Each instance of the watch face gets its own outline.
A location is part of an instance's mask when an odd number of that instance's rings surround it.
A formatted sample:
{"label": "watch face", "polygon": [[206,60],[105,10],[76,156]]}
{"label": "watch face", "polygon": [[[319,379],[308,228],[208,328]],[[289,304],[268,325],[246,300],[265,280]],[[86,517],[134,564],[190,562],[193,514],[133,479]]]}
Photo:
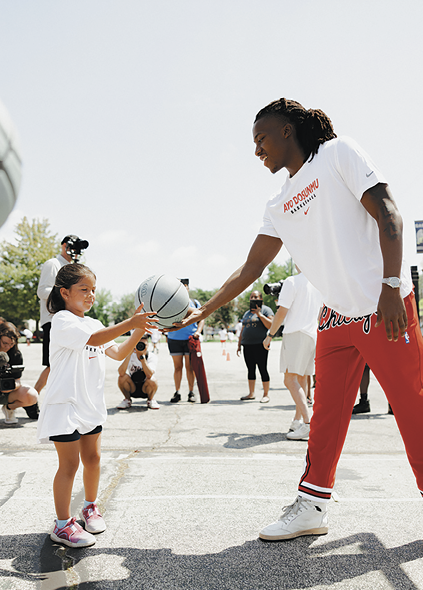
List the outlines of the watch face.
{"label": "watch face", "polygon": [[388,279],[384,280],[389,286],[393,288],[397,288],[400,286],[401,282],[399,278],[395,277],[391,277]]}

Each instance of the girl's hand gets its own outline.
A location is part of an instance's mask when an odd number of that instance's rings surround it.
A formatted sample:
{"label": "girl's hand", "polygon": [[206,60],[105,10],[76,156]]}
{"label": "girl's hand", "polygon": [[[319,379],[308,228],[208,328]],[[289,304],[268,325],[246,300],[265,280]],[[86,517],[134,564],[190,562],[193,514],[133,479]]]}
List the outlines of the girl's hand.
{"label": "girl's hand", "polygon": [[151,333],[151,329],[153,329],[157,326],[155,325],[159,320],[151,316],[156,315],[156,312],[151,312],[141,313],[144,306],[143,302],[137,309],[134,314],[132,318],[133,327],[143,330],[145,332]]}

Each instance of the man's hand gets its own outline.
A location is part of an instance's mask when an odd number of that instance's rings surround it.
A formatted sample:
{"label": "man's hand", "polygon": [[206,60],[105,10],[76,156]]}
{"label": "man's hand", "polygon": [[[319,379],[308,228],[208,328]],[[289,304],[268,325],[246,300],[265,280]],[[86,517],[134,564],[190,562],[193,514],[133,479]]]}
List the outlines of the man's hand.
{"label": "man's hand", "polygon": [[380,326],[384,321],[387,337],[389,341],[397,341],[399,336],[404,337],[407,329],[408,323],[407,315],[403,299],[402,299],[399,288],[394,289],[387,285],[383,285],[381,294],[379,299],[377,311],[377,321],[375,327]]}
{"label": "man's hand", "polygon": [[270,345],[272,341],[272,338],[270,336],[266,336],[266,337],[263,342],[263,344],[264,348],[268,350],[270,349]]}
{"label": "man's hand", "polygon": [[186,315],[180,322],[176,322],[173,324],[174,328],[166,328],[161,331],[165,333],[175,331],[185,327],[195,322],[199,323],[203,319],[203,313],[201,312],[201,308],[189,308]]}

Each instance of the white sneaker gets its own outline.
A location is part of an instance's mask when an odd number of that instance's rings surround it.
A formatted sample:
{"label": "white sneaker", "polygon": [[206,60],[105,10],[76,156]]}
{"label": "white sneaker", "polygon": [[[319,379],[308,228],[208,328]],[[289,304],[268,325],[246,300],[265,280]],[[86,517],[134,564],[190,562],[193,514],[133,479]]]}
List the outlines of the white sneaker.
{"label": "white sneaker", "polygon": [[307,535],[318,535],[327,534],[328,530],[327,508],[326,503],[316,502],[299,497],[294,502],[291,506],[284,507],[284,511],[279,520],[265,527],[259,534],[260,538],[266,540],[285,540]]}
{"label": "white sneaker", "polygon": [[160,409],[160,406],[155,399],[151,399],[153,400],[147,400],[147,405],[149,409]]}
{"label": "white sneaker", "polygon": [[130,399],[128,399],[124,398],[120,404],[115,407],[118,409],[127,409],[131,407],[132,403]]}
{"label": "white sneaker", "polygon": [[289,428],[289,431],[296,431],[302,424],[301,418],[300,420],[293,419]]}
{"label": "white sneaker", "polygon": [[18,420],[15,415],[15,410],[8,409],[6,405],[2,405],[2,410],[5,416],[5,424],[14,424],[18,423]]}
{"label": "white sneaker", "polygon": [[270,399],[268,396],[264,395],[260,402],[261,403],[267,403],[271,400]]}
{"label": "white sneaker", "polygon": [[287,439],[292,440],[308,440],[309,438],[310,428],[310,424],[302,423],[295,431],[289,432],[287,434]]}

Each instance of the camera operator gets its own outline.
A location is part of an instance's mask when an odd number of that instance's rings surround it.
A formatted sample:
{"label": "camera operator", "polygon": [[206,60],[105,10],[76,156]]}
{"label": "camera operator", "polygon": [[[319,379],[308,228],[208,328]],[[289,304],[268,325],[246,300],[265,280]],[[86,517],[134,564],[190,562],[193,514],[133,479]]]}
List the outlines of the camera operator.
{"label": "camera operator", "polygon": [[[49,354],[50,333],[52,316],[47,309],[47,299],[55,283],[56,276],[61,267],[72,262],[77,262],[82,253],[89,245],[88,241],[82,240],[77,235],[66,235],[61,242],[61,252],[57,257],[47,260],[44,264],[42,268],[37,291],[37,294],[40,300],[40,324],[43,331],[43,354],[42,363],[45,367],[34,386],[37,392],[40,393],[46,383],[50,371]],[[30,418],[38,419],[38,407],[28,408],[27,413]]]}
{"label": "camera operator", "polygon": [[151,409],[159,409],[160,407],[156,400],[153,399],[158,387],[158,383],[154,376],[157,363],[157,355],[153,353],[148,353],[148,334],[144,334],[132,352],[127,357],[120,366],[118,370],[118,385],[124,396],[123,400],[117,407],[117,409],[127,409],[131,407],[132,403],[131,397],[147,399],[147,407]]}
{"label": "camera operator", "polygon": [[23,358],[21,353],[17,346],[19,334],[16,328],[12,323],[4,322],[0,327],[0,400],[6,424],[16,424],[18,421],[15,415],[15,410],[19,407],[30,407],[37,403],[38,396],[36,390],[30,386],[22,385],[20,380],[23,370]]}

